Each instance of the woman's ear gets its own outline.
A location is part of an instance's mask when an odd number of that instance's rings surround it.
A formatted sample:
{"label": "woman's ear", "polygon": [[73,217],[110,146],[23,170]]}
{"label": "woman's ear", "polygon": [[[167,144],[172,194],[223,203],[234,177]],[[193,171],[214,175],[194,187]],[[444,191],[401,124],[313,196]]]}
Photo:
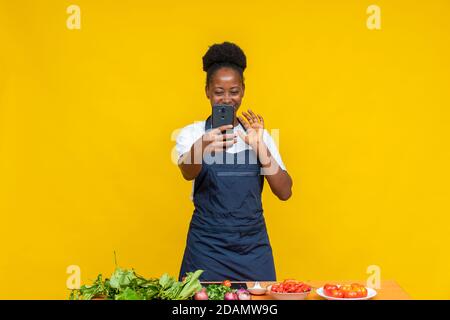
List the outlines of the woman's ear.
{"label": "woman's ear", "polygon": [[205,88],[205,93],[208,99],[210,99],[209,94],[208,90],[209,91],[208,85],[206,85]]}

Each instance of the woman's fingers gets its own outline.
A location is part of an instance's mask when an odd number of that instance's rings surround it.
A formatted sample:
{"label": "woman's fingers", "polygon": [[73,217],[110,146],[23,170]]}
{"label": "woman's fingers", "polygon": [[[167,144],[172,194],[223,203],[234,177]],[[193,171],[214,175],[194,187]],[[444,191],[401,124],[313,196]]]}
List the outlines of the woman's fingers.
{"label": "woman's fingers", "polygon": [[258,114],[259,115],[257,115],[259,120],[263,127],[264,127],[264,120],[262,116]]}
{"label": "woman's fingers", "polygon": [[231,125],[224,125],[219,127],[212,130],[211,133],[216,134],[220,134],[224,131],[226,131],[233,128],[233,125],[229,124]]}
{"label": "woman's fingers", "polygon": [[249,113],[253,121],[254,122],[258,122],[258,117],[254,114],[252,110],[248,109],[248,113]]}
{"label": "woman's fingers", "polygon": [[264,120],[263,120],[262,116],[256,114],[250,109],[248,109],[248,112],[242,112],[242,113],[246,119],[247,119],[250,124],[264,124]]}
{"label": "woman's fingers", "polygon": [[254,122],[252,117],[247,113],[245,111],[241,113],[243,114],[243,115],[247,120],[250,124],[254,124],[252,123]]}
{"label": "woman's fingers", "polygon": [[235,138],[231,140],[221,141],[216,141],[213,143],[212,144],[212,150],[217,151],[223,151],[223,149],[233,146],[237,141],[237,138]]}
{"label": "woman's fingers", "polygon": [[[212,130],[208,133],[208,137],[212,140],[218,140],[223,139],[223,136],[226,135],[231,135],[229,134],[231,133],[227,134],[223,132],[230,132],[227,130],[229,130],[234,127],[231,125],[225,125],[227,126],[222,126],[214,129]],[[230,134],[233,135],[233,133]]]}
{"label": "woman's fingers", "polygon": [[222,141],[231,140],[237,137],[237,134],[233,133],[229,134],[223,134],[216,136],[217,140],[218,141]]}
{"label": "woman's fingers", "polygon": [[250,127],[250,126],[247,121],[246,121],[240,116],[238,116],[238,118],[246,130]]}
{"label": "woman's fingers", "polygon": [[232,139],[234,140],[229,140],[221,142],[223,143],[223,147],[230,147],[236,143],[237,143],[237,138]]}

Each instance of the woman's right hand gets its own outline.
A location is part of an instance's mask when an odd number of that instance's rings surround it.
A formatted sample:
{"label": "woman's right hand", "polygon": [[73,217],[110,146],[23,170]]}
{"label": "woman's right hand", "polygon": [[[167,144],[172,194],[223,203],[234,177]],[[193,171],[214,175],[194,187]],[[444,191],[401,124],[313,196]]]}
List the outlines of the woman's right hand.
{"label": "woman's right hand", "polygon": [[197,177],[201,170],[204,157],[206,153],[222,152],[227,148],[231,146],[237,142],[237,135],[233,133],[231,134],[223,134],[222,132],[234,127],[231,125],[226,125],[209,131],[197,140],[192,146],[190,151],[182,155],[179,160],[178,163],[184,178],[187,180],[192,180]]}
{"label": "woman's right hand", "polygon": [[233,145],[237,142],[237,134],[233,133],[221,133],[234,127],[231,125],[225,125],[220,127],[213,129],[203,135],[202,140],[203,148],[204,152],[209,152],[207,153],[216,152],[222,152]]}

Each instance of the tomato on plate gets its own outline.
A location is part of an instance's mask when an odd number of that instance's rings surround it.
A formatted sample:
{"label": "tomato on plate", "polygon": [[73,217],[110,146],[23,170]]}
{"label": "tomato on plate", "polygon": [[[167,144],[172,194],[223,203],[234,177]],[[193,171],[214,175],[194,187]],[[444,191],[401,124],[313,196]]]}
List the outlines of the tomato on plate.
{"label": "tomato on plate", "polygon": [[331,284],[327,284],[323,286],[323,293],[327,296],[334,298],[347,298],[351,299],[367,297],[368,293],[366,287],[360,284],[356,283],[351,284],[337,285]]}
{"label": "tomato on plate", "polygon": [[344,298],[344,292],[338,289],[332,289],[329,296],[335,298]]}
{"label": "tomato on plate", "polygon": [[361,297],[367,297],[368,293],[367,289],[366,287],[362,287],[360,288],[361,292],[360,290]]}
{"label": "tomato on plate", "polygon": [[357,292],[353,290],[349,291],[346,291],[344,294],[344,298],[350,298],[355,299],[353,298],[358,298],[359,296],[358,292]]}
{"label": "tomato on plate", "polygon": [[338,288],[338,286],[333,284],[326,284],[323,288],[324,294],[328,296],[332,296],[331,295],[332,290],[337,290]]}
{"label": "tomato on plate", "polygon": [[354,286],[353,291],[356,292],[358,298],[366,297],[367,295],[367,289],[365,287],[361,286],[357,287],[355,287]]}
{"label": "tomato on plate", "polygon": [[352,286],[350,285],[341,285],[339,288],[339,290],[343,291],[345,294],[345,292],[349,292],[352,291]]}

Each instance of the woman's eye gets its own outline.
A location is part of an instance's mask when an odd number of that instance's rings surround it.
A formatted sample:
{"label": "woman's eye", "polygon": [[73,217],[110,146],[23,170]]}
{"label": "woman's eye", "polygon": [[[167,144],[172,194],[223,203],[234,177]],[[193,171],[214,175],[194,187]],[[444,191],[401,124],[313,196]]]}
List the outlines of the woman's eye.
{"label": "woman's eye", "polygon": [[236,92],[231,92],[232,95],[238,95],[239,93],[239,91],[234,91]]}

